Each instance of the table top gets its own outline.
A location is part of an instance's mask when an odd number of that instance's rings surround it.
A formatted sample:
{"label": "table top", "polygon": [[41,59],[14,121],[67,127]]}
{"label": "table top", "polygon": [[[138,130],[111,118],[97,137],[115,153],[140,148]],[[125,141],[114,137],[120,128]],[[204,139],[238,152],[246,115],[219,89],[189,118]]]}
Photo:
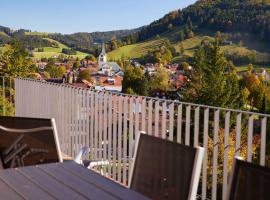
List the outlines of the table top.
{"label": "table top", "polygon": [[40,165],[18,168],[14,169],[0,170],[0,198],[12,200],[23,199],[37,200],[64,199],[66,200],[71,199],[111,200],[149,200],[148,198],[117,183],[100,175],[95,172],[81,166],[72,161],[67,162]]}

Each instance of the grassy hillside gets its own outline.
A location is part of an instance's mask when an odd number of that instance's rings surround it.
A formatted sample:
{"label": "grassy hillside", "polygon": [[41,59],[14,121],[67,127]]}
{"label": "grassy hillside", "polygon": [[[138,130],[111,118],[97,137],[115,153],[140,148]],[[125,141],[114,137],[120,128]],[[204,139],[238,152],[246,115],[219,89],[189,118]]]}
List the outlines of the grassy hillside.
{"label": "grassy hillside", "polygon": [[33,31],[35,32],[25,32],[25,35],[38,36],[48,36],[49,34],[50,33],[43,32],[39,32]]}
{"label": "grassy hillside", "polygon": [[8,36],[5,32],[1,31],[0,30],[0,35],[7,37],[9,37],[9,34]]}
{"label": "grassy hillside", "polygon": [[109,59],[116,60],[121,59],[122,55],[123,56],[127,58],[138,58],[147,54],[147,52],[152,50],[155,48],[159,47],[162,43],[162,39],[156,39],[148,41],[147,41],[130,45],[124,46],[117,49],[113,51],[108,53],[108,55]]}
{"label": "grassy hillside", "polygon": [[[138,58],[147,54],[149,51],[154,49],[161,45],[164,39],[169,39],[174,46],[177,52],[181,51],[180,50],[180,41],[178,40],[180,27],[179,27],[174,30],[160,35],[161,36],[145,41],[134,44],[121,47],[109,53],[108,55],[110,60],[115,60],[120,59],[123,55],[127,58]],[[241,41],[236,41],[231,45],[225,45],[221,47],[222,51],[226,54],[243,56],[247,56],[253,54],[251,53],[256,53],[256,57],[262,61],[266,62],[270,62],[270,48],[263,41],[257,40],[253,37],[256,37],[251,35],[243,37]],[[195,51],[200,45],[202,41],[206,39],[213,42],[215,33],[210,31],[202,30],[198,35],[198,32],[194,38],[187,39],[182,42],[185,50],[183,55],[173,58],[172,62],[179,62],[184,61],[193,56]],[[247,69],[248,66],[239,64],[239,70],[242,71]],[[266,67],[268,66],[262,65],[257,65],[256,68]]]}
{"label": "grassy hillside", "polygon": [[[44,39],[54,43],[58,45],[58,47],[44,47],[43,50],[45,51],[39,53],[37,47],[33,53],[34,57],[39,59],[44,57],[47,58],[56,57],[60,55],[64,55],[66,54],[61,53],[63,48],[67,48],[70,49],[67,46],[55,40],[48,38],[44,38]],[[71,55],[74,57],[79,57],[80,59],[84,58],[87,54],[79,51],[75,51],[78,53],[75,55]],[[69,56],[69,55],[65,55],[67,56]]]}

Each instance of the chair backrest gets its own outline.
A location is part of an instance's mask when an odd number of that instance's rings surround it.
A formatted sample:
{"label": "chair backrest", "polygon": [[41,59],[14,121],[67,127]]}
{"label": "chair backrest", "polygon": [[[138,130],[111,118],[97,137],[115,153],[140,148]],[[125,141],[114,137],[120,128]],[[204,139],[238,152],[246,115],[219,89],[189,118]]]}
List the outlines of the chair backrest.
{"label": "chair backrest", "polygon": [[57,132],[55,123],[54,119],[41,119],[33,118],[11,117],[6,117],[0,116],[0,155],[2,163],[2,168],[12,168],[24,166],[34,165],[46,163],[62,162],[62,157],[59,145]]}
{"label": "chair backrest", "polygon": [[134,154],[135,158],[134,162],[132,166],[129,181],[129,187],[134,190],[143,194],[153,199],[168,199],[172,200],[177,199],[196,199],[198,185],[199,181],[202,162],[204,153],[204,149],[199,147],[197,148],[187,146],[172,142],[144,134],[140,134],[137,141]]}
{"label": "chair backrest", "polygon": [[236,157],[234,161],[232,172],[227,194],[228,194],[227,199],[230,200],[244,200],[242,199],[249,200],[263,200],[270,199],[270,168],[265,167],[257,165],[252,163],[246,162]]}

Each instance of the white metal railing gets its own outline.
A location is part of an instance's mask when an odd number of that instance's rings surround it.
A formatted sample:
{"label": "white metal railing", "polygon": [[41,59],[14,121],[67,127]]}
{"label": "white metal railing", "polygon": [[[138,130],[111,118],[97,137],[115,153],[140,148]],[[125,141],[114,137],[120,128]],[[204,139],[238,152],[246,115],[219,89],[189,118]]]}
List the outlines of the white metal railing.
{"label": "white metal railing", "polygon": [[224,199],[227,189],[228,178],[233,156],[238,155],[244,156],[248,161],[266,165],[270,165],[270,153],[266,146],[269,142],[270,127],[269,126],[270,116],[262,114],[230,109],[180,102],[137,96],[106,92],[99,92],[88,89],[78,88],[63,84],[55,84],[25,79],[15,79],[15,108],[16,116],[31,117],[55,118],[58,130],[61,149],[65,154],[74,157],[79,150],[85,145],[91,148],[89,159],[109,161],[110,164],[103,169],[104,175],[124,184],[128,184],[129,167],[131,167],[134,142],[139,132],[144,131],[149,134],[168,139],[177,142],[195,146],[199,145],[205,147],[206,151],[203,163],[201,182],[198,195],[203,199]]}

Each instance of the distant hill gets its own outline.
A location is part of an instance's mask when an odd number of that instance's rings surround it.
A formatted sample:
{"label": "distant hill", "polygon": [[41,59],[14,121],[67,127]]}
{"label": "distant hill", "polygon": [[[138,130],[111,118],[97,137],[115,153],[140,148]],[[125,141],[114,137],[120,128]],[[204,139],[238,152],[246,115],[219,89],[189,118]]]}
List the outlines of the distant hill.
{"label": "distant hill", "polygon": [[[86,52],[91,53],[89,52],[94,52],[97,48],[95,45],[98,43],[110,41],[112,38],[122,39],[121,38],[134,33],[140,30],[140,28],[131,30],[122,30],[103,32],[84,33],[64,34],[53,33],[33,32],[29,30],[22,29],[18,30],[12,30],[8,27],[0,26],[0,46],[16,38],[18,40],[26,47],[30,49],[40,48],[47,47],[57,47],[57,43],[52,41],[56,41],[61,43],[72,49]],[[51,41],[47,39],[52,39]]]}
{"label": "distant hill", "polygon": [[270,40],[270,0],[199,0],[194,4],[181,10],[172,11],[160,19],[143,28],[133,36],[137,38],[137,41],[142,41],[171,30],[182,25],[185,30],[192,28],[199,30],[202,29],[206,29],[214,31],[220,31],[224,32],[229,31],[243,31],[258,34],[260,39]]}
{"label": "distant hill", "polygon": [[111,40],[112,38],[116,38],[120,39],[126,36],[134,33],[140,30],[140,28],[137,29],[129,30],[107,31],[109,32],[100,32],[86,33],[82,32],[71,34],[50,34],[49,37],[62,43],[72,48],[83,51],[92,50],[93,50],[93,46],[96,44],[99,44],[103,42],[107,42]]}
{"label": "distant hill", "polygon": [[[247,64],[252,62],[261,65],[270,65],[270,0],[200,0],[193,4],[181,10],[176,10],[169,13],[163,17],[142,28],[140,31],[124,37],[123,41],[130,45],[121,47],[109,53],[110,59],[118,59],[123,55],[130,58],[135,58],[146,55],[152,44],[156,44],[163,39],[169,39],[179,54],[179,45],[182,41],[184,48],[184,54],[175,57],[172,61],[183,60],[192,57],[194,52],[205,38],[209,40],[214,38],[217,31],[221,31],[223,39],[227,41],[223,44],[222,48],[227,57],[239,66]],[[191,32],[195,35],[193,38]]]}

